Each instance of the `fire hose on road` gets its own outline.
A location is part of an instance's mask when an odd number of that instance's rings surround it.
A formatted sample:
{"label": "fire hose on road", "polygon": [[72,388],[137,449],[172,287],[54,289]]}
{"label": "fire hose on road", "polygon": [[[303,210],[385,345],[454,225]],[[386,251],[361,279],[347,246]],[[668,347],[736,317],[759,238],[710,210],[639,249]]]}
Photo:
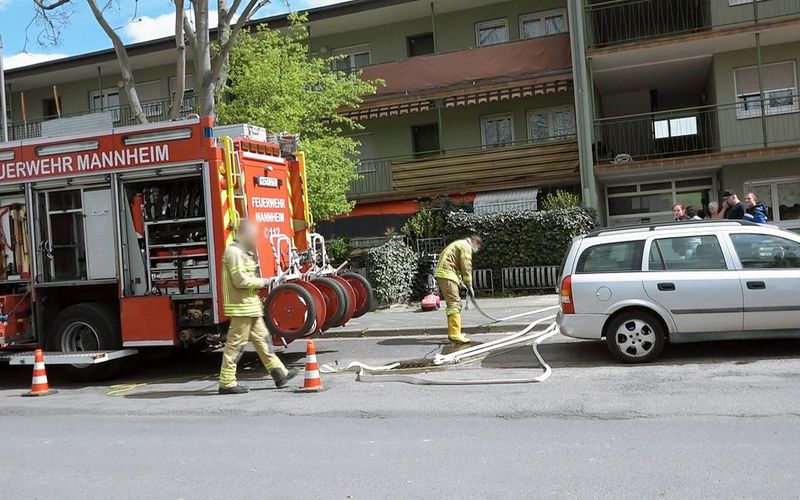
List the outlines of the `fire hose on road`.
{"label": "fire hose on road", "polygon": [[[342,369],[323,364],[319,370],[324,373],[332,373],[355,372],[357,382],[397,382],[418,385],[474,385],[519,384],[543,382],[551,375],[552,369],[544,360],[538,350],[538,345],[559,332],[554,320],[556,316],[552,314],[533,321],[521,330],[505,337],[447,354],[437,354],[424,369],[435,369],[462,363],[479,361],[493,354],[530,344],[534,355],[543,368],[543,372],[535,377],[520,378],[439,380],[407,375],[392,374],[403,369],[403,362],[397,362],[382,366],[372,366],[356,361],[350,363]],[[487,314],[472,298],[473,303],[481,314],[496,322],[506,321],[520,317],[545,313],[553,310],[560,306],[552,306],[498,319]],[[534,331],[536,327],[546,322],[550,322],[544,329]]]}

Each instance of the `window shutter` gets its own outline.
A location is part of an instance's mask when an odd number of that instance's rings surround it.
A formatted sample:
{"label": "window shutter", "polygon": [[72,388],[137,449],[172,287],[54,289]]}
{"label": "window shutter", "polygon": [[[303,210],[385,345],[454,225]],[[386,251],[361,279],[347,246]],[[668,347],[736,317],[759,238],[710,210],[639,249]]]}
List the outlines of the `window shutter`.
{"label": "window shutter", "polygon": [[757,67],[751,67],[749,68],[743,68],[735,70],[736,92],[739,95],[759,93],[759,83]]}

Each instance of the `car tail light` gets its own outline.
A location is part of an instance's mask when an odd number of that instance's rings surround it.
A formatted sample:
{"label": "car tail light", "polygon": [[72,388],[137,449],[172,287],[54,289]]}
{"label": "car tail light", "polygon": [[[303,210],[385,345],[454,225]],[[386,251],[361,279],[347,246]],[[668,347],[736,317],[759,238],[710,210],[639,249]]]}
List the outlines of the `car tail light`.
{"label": "car tail light", "polygon": [[564,314],[574,314],[575,310],[572,291],[571,276],[567,276],[562,279],[560,290],[560,301],[561,309]]}

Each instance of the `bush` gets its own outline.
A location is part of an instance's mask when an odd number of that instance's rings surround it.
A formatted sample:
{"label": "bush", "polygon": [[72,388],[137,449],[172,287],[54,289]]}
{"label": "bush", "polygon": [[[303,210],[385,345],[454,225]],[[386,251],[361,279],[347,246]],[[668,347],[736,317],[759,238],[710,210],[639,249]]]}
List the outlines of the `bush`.
{"label": "bush", "polygon": [[541,209],[545,211],[549,211],[577,207],[581,207],[581,200],[579,195],[563,190],[557,190],[550,193],[543,200]]}
{"label": "bush", "polygon": [[339,237],[341,238],[333,238],[326,241],[326,248],[328,256],[332,263],[336,265],[340,264],[349,258],[351,251],[349,238]]}
{"label": "bush", "polygon": [[453,200],[449,197],[437,197],[430,201],[423,204],[418,212],[413,215],[404,225],[401,229],[401,233],[413,240],[425,238],[438,238],[443,236],[444,229],[446,225],[446,218],[449,213],[453,211],[460,210],[467,212],[472,212],[472,204]]}
{"label": "bush", "polygon": [[513,211],[480,215],[475,215],[460,211],[449,213],[446,228],[446,238],[449,242],[476,232],[483,237],[483,246],[481,251],[474,256],[474,269],[492,269],[497,286],[501,278],[501,269],[505,267],[559,265],[573,237],[584,233],[595,227],[594,211],[578,207],[573,207],[548,211]]}
{"label": "bush", "polygon": [[399,237],[392,237],[385,243],[366,252],[364,260],[368,278],[373,287],[375,297],[381,304],[400,303],[408,301],[412,292],[412,285],[414,277],[417,272],[418,255]]}

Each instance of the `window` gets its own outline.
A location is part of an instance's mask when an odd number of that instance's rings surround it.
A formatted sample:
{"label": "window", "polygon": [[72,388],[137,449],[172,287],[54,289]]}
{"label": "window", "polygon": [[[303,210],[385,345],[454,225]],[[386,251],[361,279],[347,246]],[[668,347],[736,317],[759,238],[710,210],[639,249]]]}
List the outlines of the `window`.
{"label": "window", "polygon": [[476,42],[477,46],[486,46],[506,42],[509,40],[508,31],[508,24],[506,19],[500,19],[496,20],[476,23]]}
{"label": "window", "polygon": [[481,136],[483,146],[498,147],[512,144],[514,139],[512,114],[488,116],[481,118]]}
{"label": "window", "polygon": [[673,221],[672,207],[677,201],[692,206],[699,211],[705,211],[710,200],[713,187],[713,182],[711,178],[702,177],[676,180],[672,181],[662,181],[633,184],[624,184],[606,187],[609,222],[610,226],[646,222]]}
{"label": "window", "polygon": [[731,234],[731,239],[742,266],[745,269],[780,268],[800,268],[800,243],[780,237],[758,234]]}
{"label": "window", "polygon": [[627,272],[636,271],[641,271],[641,264],[644,246],[644,240],[604,244],[593,246],[585,250],[578,259],[576,270],[578,274]]}
{"label": "window", "polygon": [[557,139],[561,138],[574,137],[576,134],[574,110],[568,107],[545,110],[532,110],[527,113],[528,135],[531,140]]}
{"label": "window", "polygon": [[[181,106],[181,113],[186,114],[192,113],[196,111],[196,107],[194,104],[193,75],[187,74],[185,77],[184,94]],[[176,91],[176,77],[169,78],[169,95],[172,96]]]}
{"label": "window", "polygon": [[[763,104],[764,108],[764,114],[769,115],[795,112],[800,109],[798,105],[796,69],[794,60],[762,65],[762,78],[764,94]],[[737,118],[741,119],[761,116],[762,100],[759,91],[759,83],[758,66],[734,69],[734,80],[737,99]]]}
{"label": "window", "polygon": [[351,47],[336,49],[331,52],[335,56],[340,56],[334,62],[334,69],[338,71],[342,71],[346,73],[352,72],[363,66],[371,64],[371,57],[368,45],[360,45]]}
{"label": "window", "polygon": [[696,236],[669,238],[654,240],[651,245],[649,257],[649,270],[654,271],[719,270],[726,270],[727,266],[717,236]]}
{"label": "window", "polygon": [[435,45],[433,33],[426,33],[419,35],[411,36],[407,38],[408,57],[413,57],[435,53]]}
{"label": "window", "polygon": [[754,181],[745,183],[745,192],[754,192],[760,201],[768,207],[768,218],[776,223],[791,221],[800,221],[800,178],[796,177],[788,178],[759,181]]}
{"label": "window", "polygon": [[681,137],[694,135],[698,134],[697,117],[686,117],[669,119],[657,120],[653,122],[653,134],[655,139],[661,139],[673,137]]}
{"label": "window", "polygon": [[557,10],[533,13],[524,15],[520,17],[520,37],[524,39],[532,38],[568,32],[566,12],[563,8]]}
{"label": "window", "polygon": [[136,88],[139,99],[141,103],[144,114],[149,118],[157,118],[164,114],[164,103],[162,100],[162,90],[160,81],[156,80],[136,84]]}
{"label": "window", "polygon": [[[733,6],[751,4],[753,3],[753,0],[728,0],[728,4],[729,6]],[[760,1],[765,1],[763,0],[757,0]]]}
{"label": "window", "polygon": [[94,112],[103,111],[112,111],[112,118],[115,123],[121,121],[120,96],[118,88],[111,88],[109,89],[103,89],[102,92],[98,90],[90,91],[89,96],[90,111]]}
{"label": "window", "polygon": [[433,155],[438,153],[440,146],[439,142],[438,123],[431,123],[412,127],[413,151],[416,158],[420,158]]}

